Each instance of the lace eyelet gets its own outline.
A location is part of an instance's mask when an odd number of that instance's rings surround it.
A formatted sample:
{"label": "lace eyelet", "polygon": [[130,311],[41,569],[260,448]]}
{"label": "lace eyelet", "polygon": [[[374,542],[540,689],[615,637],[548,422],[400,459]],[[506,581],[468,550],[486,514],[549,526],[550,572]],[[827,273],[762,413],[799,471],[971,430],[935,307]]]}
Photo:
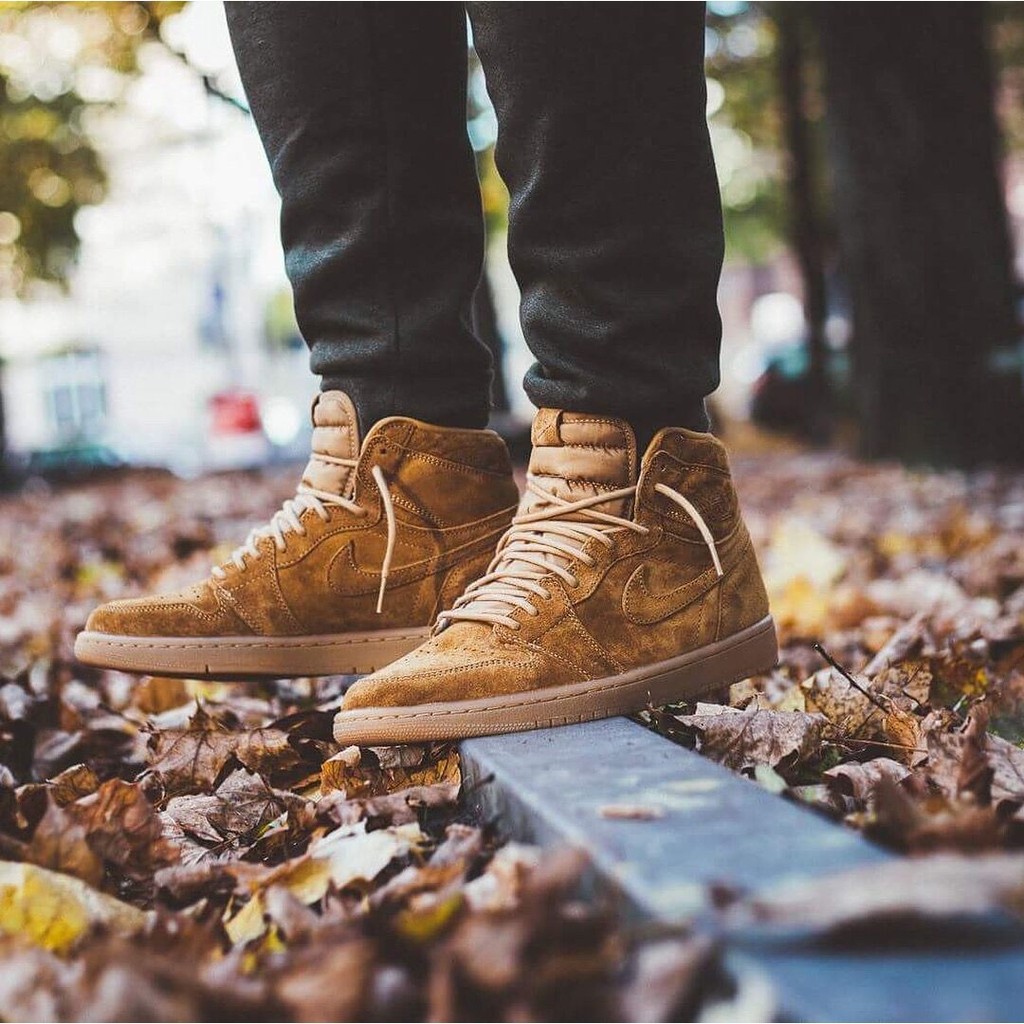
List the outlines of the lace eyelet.
{"label": "lace eyelet", "polygon": [[537,608],[531,606],[529,613],[531,617],[535,617],[540,614]]}
{"label": "lace eyelet", "polygon": [[571,588],[575,588],[579,586],[580,581],[577,577],[573,576],[571,580],[567,581],[567,585]]}
{"label": "lace eyelet", "polygon": [[553,596],[551,592],[545,588],[540,595],[543,600],[550,600]]}

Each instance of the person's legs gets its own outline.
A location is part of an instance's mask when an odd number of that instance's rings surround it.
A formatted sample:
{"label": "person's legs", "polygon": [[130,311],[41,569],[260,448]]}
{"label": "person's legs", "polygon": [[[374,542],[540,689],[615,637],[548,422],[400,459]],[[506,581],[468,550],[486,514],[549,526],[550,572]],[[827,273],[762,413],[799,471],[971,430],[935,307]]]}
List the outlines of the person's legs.
{"label": "person's legs", "polygon": [[471,333],[470,306],[482,267],[483,235],[480,195],[466,129],[466,24],[462,3],[415,5],[360,3],[333,4],[248,2],[226,4],[228,23],[246,93],[282,198],[282,238],[300,329],[310,346],[312,370],[323,377],[324,390],[341,389],[352,397],[365,430],[384,415],[400,414],[447,426],[484,427],[489,413],[490,355]]}
{"label": "person's legs", "polygon": [[715,295],[722,254],[720,208],[705,119],[701,4],[497,4],[471,4],[475,38],[499,117],[498,164],[510,188],[510,254],[523,294],[522,316],[528,342],[538,359],[525,384],[537,406],[526,495],[493,564],[439,619],[439,627],[425,645],[351,687],[334,725],[340,743],[385,743],[484,734],[582,721],[710,694],[773,665],[778,650],[766,594],[721,443],[709,434],[702,399],[717,385],[720,326]]}
{"label": "person's legs", "polygon": [[139,671],[196,675],[307,675],[366,672],[387,663],[426,637],[435,619],[489,563],[518,497],[505,444],[485,426],[489,402],[490,356],[469,330],[470,304],[482,262],[482,213],[465,124],[466,32],[462,5],[229,3],[229,21],[247,91],[283,199],[282,233],[300,324],[325,387],[313,405],[312,455],[296,494],[202,582],[177,594],[112,602],[93,611],[75,649],[86,663]]}
{"label": "person's legs", "polygon": [[586,4],[468,3],[476,46],[499,121],[497,165],[511,192],[509,243],[511,262],[522,291],[522,327],[537,361],[525,378],[526,391],[535,405],[624,417],[648,440],[655,428],[670,425],[707,429],[703,400],[718,384],[720,328],[716,294],[723,249],[720,203],[706,120],[703,4],[630,3]]}

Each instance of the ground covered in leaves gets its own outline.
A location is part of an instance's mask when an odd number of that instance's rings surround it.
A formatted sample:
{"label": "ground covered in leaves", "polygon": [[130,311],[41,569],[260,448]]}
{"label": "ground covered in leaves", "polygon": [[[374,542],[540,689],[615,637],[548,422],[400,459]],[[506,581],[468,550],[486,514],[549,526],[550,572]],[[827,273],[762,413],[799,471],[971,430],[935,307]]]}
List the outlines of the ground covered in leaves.
{"label": "ground covered in leaves", "polygon": [[[97,600],[176,587],[200,577],[292,490],[295,472],[236,474],[185,482],[142,472],[57,491],[38,483],[1,500],[0,565],[0,1018],[12,1020],[527,1019],[770,1019],[773,1007],[721,978],[714,943],[683,936],[640,937],[625,930],[610,908],[578,900],[579,860],[498,842],[465,811],[457,755],[451,747],[339,749],[330,734],[344,679],[217,684],[85,670],[70,657],[74,635]],[[1021,860],[996,852],[1021,845],[1024,824],[1024,477],[917,474],[822,456],[767,456],[737,461],[740,485],[784,640],[781,668],[730,689],[730,707],[706,704],[646,714],[658,729],[768,786],[908,852],[948,851],[926,862],[910,859],[866,879],[828,880],[723,906],[722,927],[827,931],[900,911],[957,913],[1024,905]]]}
{"label": "ground covered in leaves", "polygon": [[89,485],[52,490],[40,482],[0,500],[0,903],[0,1018],[7,1020],[440,1020],[659,1019],[731,996],[717,973],[712,945],[683,937],[639,944],[618,925],[610,909],[577,900],[581,860],[494,841],[487,823],[469,819],[460,798],[460,767],[454,747],[337,748],[330,729],[344,678],[232,684],[131,676],[79,667],[72,658],[73,638],[98,600],[179,586],[201,577],[293,490],[296,473],[234,474],[185,482],[160,474],[132,473]]}
{"label": "ground covered in leaves", "polygon": [[782,644],[780,668],[768,676],[744,681],[730,688],[728,706],[706,703],[647,715],[661,730],[772,789],[842,819],[885,844],[906,852],[995,850],[1024,844],[1024,534],[1024,475],[1009,473],[939,474],[860,464],[832,455],[799,454],[736,458],[738,485],[765,574]]}

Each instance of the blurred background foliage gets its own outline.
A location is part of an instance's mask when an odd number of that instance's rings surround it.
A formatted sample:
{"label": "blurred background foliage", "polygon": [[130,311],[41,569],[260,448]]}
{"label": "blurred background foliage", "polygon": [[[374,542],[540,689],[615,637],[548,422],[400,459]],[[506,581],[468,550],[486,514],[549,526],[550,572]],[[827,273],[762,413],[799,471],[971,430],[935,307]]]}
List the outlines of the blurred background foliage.
{"label": "blurred background foliage", "polygon": [[36,280],[65,284],[79,244],[74,217],[81,207],[102,202],[107,186],[102,160],[89,135],[90,112],[118,102],[127,81],[139,72],[139,47],[160,40],[160,22],[183,7],[184,2],[138,3],[52,3],[0,2],[0,293],[21,294]]}
{"label": "blurred background foliage", "polygon": [[[768,268],[789,260],[794,267],[803,314],[798,375],[783,396],[781,424],[820,444],[834,438],[840,418],[854,422],[865,454],[961,464],[1022,458],[1024,355],[1018,311],[1020,292],[1006,207],[1005,159],[1024,151],[1024,14],[1019,3],[925,3],[873,5],[713,2],[709,3],[706,55],[709,119],[721,184],[729,263]],[[103,111],[116,106],[140,68],[145,47],[170,47],[161,28],[185,3],[20,3],[0,2],[0,296],[30,296],[37,282],[66,285],[78,251],[77,212],[104,200],[108,175],[92,129]],[[508,197],[492,159],[495,125],[479,65],[471,54],[467,119],[480,173],[484,213],[493,239],[506,229]],[[240,107],[240,102],[195,68],[207,92]],[[837,316],[851,326],[839,344],[828,332]],[[483,318],[500,334],[491,298]]]}

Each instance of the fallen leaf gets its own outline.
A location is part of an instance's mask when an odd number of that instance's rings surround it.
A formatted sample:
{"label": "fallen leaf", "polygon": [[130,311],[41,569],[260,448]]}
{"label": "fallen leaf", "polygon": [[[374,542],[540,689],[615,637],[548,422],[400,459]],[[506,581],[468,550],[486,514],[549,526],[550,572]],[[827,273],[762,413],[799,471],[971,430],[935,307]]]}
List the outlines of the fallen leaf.
{"label": "fallen leaf", "polygon": [[665,812],[663,807],[653,805],[633,804],[608,804],[598,807],[598,813],[602,818],[621,820],[654,820],[664,817]]}
{"label": "fallen leaf", "polygon": [[834,789],[859,801],[867,801],[872,795],[875,789],[883,779],[895,783],[899,783],[910,774],[910,769],[897,761],[889,758],[881,757],[864,762],[848,762],[826,770],[824,774]]}
{"label": "fallen leaf", "polygon": [[392,752],[403,748],[372,748],[366,757],[356,748],[349,748],[323,762],[320,771],[320,788],[322,793],[341,792],[349,798],[377,796],[414,787],[460,784],[461,778],[457,749],[450,746],[431,752],[424,748],[409,748],[412,752],[404,757]]}
{"label": "fallen leaf", "polygon": [[35,865],[78,878],[92,887],[99,887],[104,875],[102,859],[89,842],[86,827],[67,809],[48,799],[46,810],[36,827],[31,841],[25,851],[25,859]]}
{"label": "fallen leaf", "polygon": [[149,742],[149,768],[146,777],[158,779],[165,797],[213,789],[216,782],[235,753],[238,737],[224,730],[203,728],[180,731],[167,730],[152,733]]}
{"label": "fallen leaf", "polygon": [[129,933],[142,929],[146,916],[134,907],[99,892],[81,880],[31,865],[0,861],[0,931],[22,937],[47,949],[61,951],[67,949],[93,925],[101,925],[120,933]]}
{"label": "fallen leaf", "polygon": [[993,854],[969,857],[941,854],[926,858],[898,859],[841,873],[790,883],[740,901],[726,912],[726,921],[732,929],[748,934],[765,931],[811,936],[869,925],[884,930],[891,941],[901,924],[947,920],[957,922],[970,917],[980,919],[990,914],[1020,917],[1024,909],[1024,855]]}
{"label": "fallen leaf", "polygon": [[135,689],[133,696],[133,705],[146,714],[160,714],[188,704],[194,699],[184,679],[154,676],[143,679]]}
{"label": "fallen leaf", "polygon": [[819,757],[825,737],[827,722],[823,715],[798,712],[782,712],[752,708],[741,712],[677,716],[678,722],[698,733],[698,749],[711,758],[739,771],[751,769],[758,764],[766,764],[774,768],[784,764],[789,767]]}
{"label": "fallen leaf", "polygon": [[180,829],[202,842],[216,844],[248,837],[255,839],[257,832],[276,818],[285,810],[286,803],[283,797],[270,788],[260,776],[243,769],[239,769],[229,775],[213,794],[193,794],[175,797],[168,801],[164,813],[164,818],[175,823]]}
{"label": "fallen leaf", "polygon": [[112,778],[101,785],[98,791],[68,806],[68,811],[83,829],[89,846],[107,864],[115,865],[129,875],[142,878],[178,859],[178,850],[164,837],[161,819],[138,785]]}
{"label": "fallen leaf", "polygon": [[667,939],[647,944],[638,953],[632,976],[620,995],[621,1019],[629,1021],[662,1021],[694,1019],[699,1000],[699,991],[713,971],[717,954],[716,944],[706,938],[694,938],[687,940]]}
{"label": "fallen leaf", "polygon": [[48,785],[52,792],[54,800],[58,805],[63,806],[95,792],[100,786],[100,779],[92,768],[84,764],[77,764],[66,769],[50,780]]}

